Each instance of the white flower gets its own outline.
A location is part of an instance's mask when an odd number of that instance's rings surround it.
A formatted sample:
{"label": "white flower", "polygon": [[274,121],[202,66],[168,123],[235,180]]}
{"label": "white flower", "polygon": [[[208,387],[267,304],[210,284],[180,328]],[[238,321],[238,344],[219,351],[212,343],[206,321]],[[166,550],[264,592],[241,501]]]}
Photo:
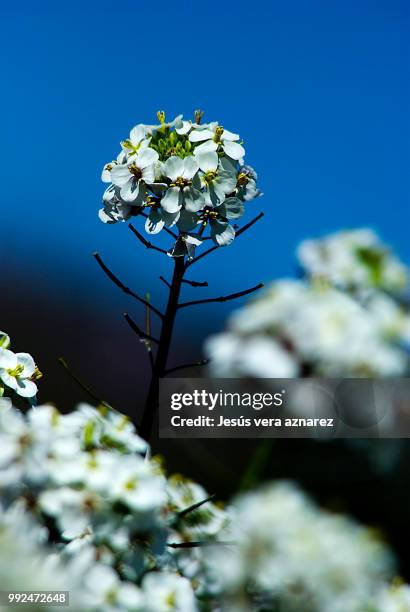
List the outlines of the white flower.
{"label": "white flower", "polygon": [[163,173],[171,182],[170,186],[167,190],[161,201],[161,206],[169,213],[177,213],[182,207],[191,212],[195,212],[201,209],[203,205],[203,196],[199,190],[200,186],[199,180],[194,181],[199,168],[197,161],[191,155],[182,159],[176,156],[171,156],[163,165]]}
{"label": "white flower", "polygon": [[0,348],[0,382],[7,386],[20,396],[27,398],[33,398],[37,393],[37,386],[32,380],[36,375],[36,367],[33,358],[27,353],[16,353],[4,348]]}
{"label": "white flower", "polygon": [[209,368],[212,376],[225,378],[236,377],[283,378],[292,378],[297,376],[299,371],[298,362],[292,354],[281,347],[279,343],[274,340],[264,336],[243,337],[230,333],[223,333],[209,338],[205,345],[205,351],[210,360]]}
{"label": "white flower", "polygon": [[103,198],[104,207],[98,211],[99,217],[102,222],[110,224],[116,223],[120,221],[126,221],[131,217],[133,210],[132,205],[124,202],[118,197],[119,193],[119,188],[114,185],[110,185],[104,193]]}
{"label": "white flower", "polygon": [[148,147],[151,139],[147,135],[147,128],[143,124],[139,124],[134,127],[130,132],[130,137],[126,140],[121,143],[123,150],[126,154],[128,160],[134,159],[138,152]]}
{"label": "white flower", "polygon": [[165,481],[162,475],[156,473],[152,465],[138,456],[127,455],[122,457],[118,464],[110,489],[109,494],[113,500],[120,501],[134,511],[144,513],[151,513],[159,509],[166,499]]}
{"label": "white flower", "polygon": [[199,221],[205,225],[209,222],[211,229],[211,236],[214,242],[219,246],[226,246],[232,243],[235,237],[235,229],[229,224],[229,220],[239,219],[244,213],[244,206],[240,199],[236,197],[229,197],[220,204],[213,207],[206,207],[199,217]]}
{"label": "white flower", "polygon": [[407,612],[410,608],[410,586],[406,584],[401,584],[384,588],[371,604],[373,604],[369,609],[375,612]]}
{"label": "white flower", "polygon": [[114,185],[120,188],[120,198],[126,202],[129,202],[135,205],[141,205],[147,196],[146,185],[155,182],[155,164],[159,158],[157,152],[150,148],[144,148],[133,156],[127,163],[115,165],[111,171],[111,179]]}
{"label": "white flower", "polygon": [[142,589],[145,596],[145,612],[195,612],[198,610],[192,588],[190,583],[187,579],[172,573],[162,572],[151,572],[146,575],[142,583]]}
{"label": "white flower", "polygon": [[44,513],[55,518],[64,539],[69,540],[83,536],[89,528],[92,519],[91,515],[99,509],[103,503],[101,498],[94,492],[83,490],[78,490],[68,487],[62,487],[60,488],[47,490],[40,494],[38,500],[39,506]]}
{"label": "white flower", "polygon": [[195,143],[201,142],[202,144],[196,147],[195,153],[209,152],[211,151],[216,152],[219,146],[229,158],[236,160],[241,159],[245,154],[244,148],[237,142],[240,138],[239,135],[233,133],[214,123],[213,124],[194,126],[194,129],[190,132],[189,137],[190,142]]}
{"label": "white flower", "polygon": [[0,348],[7,349],[9,348],[10,344],[10,337],[4,332],[0,331]]}
{"label": "white flower", "polygon": [[[222,608],[230,611],[229,602],[246,593],[246,585],[252,585],[252,591],[261,592],[267,604],[265,609],[313,610],[317,612],[357,612],[358,603],[368,601],[380,583],[391,576],[393,563],[389,552],[373,533],[345,517],[331,514],[321,510],[294,485],[285,482],[267,485],[259,491],[240,496],[232,505],[230,526],[221,535],[221,539],[235,542],[232,546],[209,547],[207,551],[210,574],[217,576],[225,593],[222,598],[228,605]],[[245,609],[253,609],[251,602]]]}
{"label": "white flower", "polygon": [[195,157],[201,171],[201,183],[204,189],[206,203],[210,205],[215,206],[223,202],[226,198],[226,196],[234,192],[236,185],[236,176],[234,172],[226,169],[220,161],[216,152],[209,151],[207,152],[195,153]]}
{"label": "white flower", "polygon": [[101,180],[106,183],[110,183],[112,180],[111,176],[111,172],[114,166],[124,164],[126,161],[126,155],[124,151],[121,151],[118,155],[116,159],[104,165],[101,176]]}
{"label": "white flower", "polygon": [[239,171],[237,179],[237,196],[241,199],[245,201],[250,201],[262,195],[262,193],[257,187],[256,182],[257,178],[257,174],[251,166],[242,166]]}
{"label": "white flower", "polygon": [[317,240],[305,240],[298,249],[298,256],[301,263],[308,274],[325,278],[337,286],[356,289],[376,287],[395,292],[404,290],[409,281],[409,273],[407,269],[389,250],[379,239],[377,235],[370,229],[358,229],[358,230],[338,232]]}
{"label": "white flower", "polygon": [[124,582],[120,580],[117,573],[111,568],[100,563],[93,566],[86,574],[84,583],[85,591],[83,594],[87,609],[92,610],[108,612],[133,611],[144,612],[142,592],[134,585],[128,582]]}

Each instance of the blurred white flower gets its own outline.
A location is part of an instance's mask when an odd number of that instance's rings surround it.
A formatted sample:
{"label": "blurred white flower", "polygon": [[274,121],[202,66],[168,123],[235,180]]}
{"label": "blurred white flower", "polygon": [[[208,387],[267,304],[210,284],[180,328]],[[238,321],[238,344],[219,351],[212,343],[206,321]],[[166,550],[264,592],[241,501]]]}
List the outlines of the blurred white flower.
{"label": "blurred white flower", "polygon": [[187,579],[176,574],[163,572],[159,573],[153,572],[147,574],[143,580],[142,585],[142,589],[145,596],[145,612],[196,612],[198,609],[191,584]]}
{"label": "blurred white flower", "polygon": [[256,492],[243,495],[234,501],[231,511],[231,524],[220,537],[233,545],[213,547],[207,550],[209,573],[219,581],[222,593],[222,610],[236,609],[235,602],[242,600],[250,606],[237,609],[260,609],[252,606],[253,593],[257,595],[262,610],[272,608],[318,612],[357,612],[363,602],[367,604],[375,590],[383,581],[391,576],[393,565],[389,552],[371,531],[342,516],[334,515],[321,510],[293,484],[284,482],[276,485],[269,485]]}
{"label": "blurred white flower", "polygon": [[404,290],[409,282],[409,271],[404,265],[377,236],[371,229],[358,229],[357,230],[337,232],[321,239],[303,241],[298,250],[299,260],[307,274],[328,279],[332,283],[343,288],[359,288],[374,287],[394,292]]}

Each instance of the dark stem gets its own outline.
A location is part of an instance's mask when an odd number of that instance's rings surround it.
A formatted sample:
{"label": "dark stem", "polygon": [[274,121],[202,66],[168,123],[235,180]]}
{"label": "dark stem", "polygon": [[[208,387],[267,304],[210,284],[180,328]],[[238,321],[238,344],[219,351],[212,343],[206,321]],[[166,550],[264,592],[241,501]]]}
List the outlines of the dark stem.
{"label": "dark stem", "polygon": [[63,357],[59,357],[58,361],[65,371],[90,398],[99,405],[100,405],[110,408],[112,407],[104,400],[100,398],[91,390],[89,386],[84,383],[71,369],[66,362]]}
{"label": "dark stem", "polygon": [[159,379],[165,376],[167,362],[177,310],[182,281],[185,271],[185,264],[183,256],[174,258],[174,271],[169,294],[168,301],[165,313],[163,317],[162,327],[151,380],[144,411],[139,430],[140,435],[147,440],[150,438],[157,415],[159,402]]}
{"label": "dark stem", "polygon": [[[264,216],[264,212],[262,212],[240,229],[236,231],[236,238],[237,238],[251,227]],[[201,260],[203,258],[221,247],[216,245],[205,251],[201,254],[190,261],[186,264],[186,268],[187,268]]]}
{"label": "dark stem", "polygon": [[151,335],[143,331],[135,322],[129,315],[128,313],[124,313],[124,317],[126,321],[132,330],[139,336],[140,340],[145,341],[153,342],[157,344],[158,344],[158,340]]}
{"label": "dark stem", "polygon": [[180,370],[195,367],[208,365],[209,361],[208,359],[203,359],[203,360],[196,362],[179,365],[166,370],[165,374],[167,375],[171,373],[173,373]]}
{"label": "dark stem", "polygon": [[129,228],[140,242],[148,249],[151,249],[161,253],[167,255],[167,251],[159,247],[158,247],[150,242],[131,224],[128,225]]}
{"label": "dark stem", "polygon": [[142,298],[128,287],[121,282],[118,278],[106,265],[103,261],[98,253],[94,253],[93,255],[99,265],[104,272],[111,281],[125,293],[131,296],[135,299],[149,308],[160,318],[162,319],[164,315],[155,307],[149,302],[146,299]]}
{"label": "dark stem", "polygon": [[185,279],[184,278],[182,282],[190,285],[193,287],[206,287],[208,286],[208,282],[206,281],[201,282]]}
{"label": "dark stem", "polygon": [[182,308],[190,306],[209,303],[220,302],[224,302],[240,298],[256,291],[260,289],[264,286],[263,283],[259,283],[259,284],[249,289],[223,296],[212,298],[197,300],[186,302],[179,304],[179,308]]}

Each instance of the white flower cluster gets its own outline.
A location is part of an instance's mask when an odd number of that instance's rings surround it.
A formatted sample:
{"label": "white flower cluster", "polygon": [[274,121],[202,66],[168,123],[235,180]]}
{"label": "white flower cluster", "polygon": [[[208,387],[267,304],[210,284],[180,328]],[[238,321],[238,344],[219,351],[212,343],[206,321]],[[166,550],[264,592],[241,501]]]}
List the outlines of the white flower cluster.
{"label": "white flower cluster", "polygon": [[298,250],[299,261],[306,273],[310,276],[327,279],[333,284],[344,289],[359,289],[376,288],[391,292],[400,292],[408,287],[409,279],[409,271],[372,230],[365,228],[348,231],[341,231],[327,236],[322,239],[308,240],[301,243]]}
{"label": "white flower cluster", "polygon": [[222,611],[248,612],[263,610],[283,610],[287,612],[367,612],[374,599],[392,574],[393,562],[389,552],[372,531],[359,525],[346,517],[329,513],[320,509],[293,484],[284,482],[267,486],[259,491],[243,495],[234,501],[230,509],[231,521],[221,537],[233,545],[214,547],[208,551],[207,560],[208,571],[213,579],[219,583]]}
{"label": "white flower cluster", "polygon": [[[224,511],[210,501],[200,505],[207,497],[206,490],[180,476],[167,479],[158,461],[150,459],[147,444],[135,434],[135,430],[128,418],[110,409],[81,405],[70,414],[62,415],[52,406],[32,407],[25,416],[11,405],[10,400],[2,399],[0,403],[0,498],[3,508],[24,507],[48,532],[60,559],[66,566],[65,572],[81,595],[82,609],[101,612],[135,610],[142,612],[195,612],[197,605],[191,581],[184,577],[179,568],[179,549],[168,545],[199,539],[215,540],[226,519]],[[186,557],[184,565],[193,565]],[[0,567],[6,562],[0,556]],[[52,588],[57,583],[50,580]]]}
{"label": "white flower cluster", "polygon": [[[52,406],[31,407],[26,416],[13,407],[10,400],[0,401],[0,590],[70,590],[71,608],[81,612],[244,612],[280,609],[289,612],[397,612],[408,602],[408,587],[387,587],[395,569],[390,553],[371,531],[359,526],[349,519],[322,511],[292,484],[278,483],[238,498],[227,511],[214,504],[202,487],[178,475],[167,478],[159,460],[149,459],[149,449],[127,418],[114,410],[81,405],[70,414],[62,415]],[[204,541],[208,546],[189,546]]]}
{"label": "white flower cluster", "polygon": [[[377,277],[383,280],[383,289],[369,286],[371,275],[365,276],[366,265],[357,264],[360,274],[351,262],[350,251],[345,257],[353,267],[349,274],[346,267],[343,283],[346,287],[355,285],[355,291],[343,290],[338,270],[321,268],[321,272],[301,280],[285,280],[274,283],[255,299],[231,317],[227,332],[210,338],[205,348],[211,360],[211,373],[220,377],[243,376],[274,378],[319,375],[333,377],[386,377],[403,376],[409,372],[410,316],[408,306],[395,295],[387,292],[386,287],[399,286],[386,270],[400,268],[402,278],[409,278],[404,267],[392,255],[385,258],[392,261]],[[320,243],[303,246],[302,251],[321,253]],[[337,243],[340,250],[338,260],[343,260],[343,246],[350,245],[349,241],[340,239]],[[323,244],[334,243],[335,238],[323,240]],[[358,235],[367,235],[363,229]],[[358,284],[361,277],[363,285]]]}
{"label": "white flower cluster", "polygon": [[37,393],[37,387],[35,383],[42,375],[35,363],[31,355],[22,352],[16,353],[10,350],[10,337],[4,332],[0,332],[0,398],[4,396],[11,396],[15,394],[27,399],[33,401]]}
{"label": "white flower cluster", "polygon": [[194,122],[182,120],[182,115],[166,124],[164,112],[157,113],[160,122],[157,126],[140,124],[131,129],[129,138],[121,143],[121,151],[115,160],[105,165],[102,174],[102,181],[110,183],[103,196],[104,205],[99,214],[101,220],[107,224],[127,220],[132,216],[141,214],[146,217],[145,230],[151,234],[156,234],[165,227],[176,226],[179,230],[179,237],[176,244],[170,252],[172,256],[191,255],[194,248],[203,240],[206,227],[210,227],[210,234],[216,245],[223,246],[230,244],[235,236],[235,228],[229,223],[240,218],[244,213],[244,204],[261,194],[256,185],[257,175],[250,166],[244,165],[245,150],[240,142],[240,137],[214,122],[206,124],[201,123],[202,112],[196,111]]}
{"label": "white flower cluster", "polygon": [[[7,591],[31,590],[36,592],[41,591],[59,590],[66,591],[73,589],[71,593],[71,604],[75,606],[78,601],[75,593],[77,584],[74,574],[68,576],[68,567],[64,565],[58,555],[52,553],[47,545],[47,530],[39,526],[25,510],[23,503],[19,502],[14,504],[6,510],[0,506],[0,589]],[[50,601],[50,605],[26,605],[29,610],[55,610]],[[6,609],[0,605],[1,610]]]}

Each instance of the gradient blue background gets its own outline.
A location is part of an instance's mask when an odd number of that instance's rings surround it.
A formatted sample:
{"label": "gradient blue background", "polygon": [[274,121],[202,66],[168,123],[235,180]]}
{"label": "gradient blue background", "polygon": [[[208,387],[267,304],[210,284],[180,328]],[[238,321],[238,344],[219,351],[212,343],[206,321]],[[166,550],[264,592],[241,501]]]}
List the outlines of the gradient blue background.
{"label": "gradient blue background", "polygon": [[[99,178],[102,165],[117,153],[119,142],[136,122],[154,122],[156,109],[164,109],[169,117],[203,107],[206,120],[217,120],[229,129],[240,133],[246,143],[247,161],[257,169],[265,196],[249,205],[247,219],[263,209],[267,215],[262,223],[232,246],[204,260],[195,270],[197,279],[210,281],[210,289],[195,290],[204,296],[239,290],[257,282],[294,274],[294,249],[301,239],[346,227],[371,225],[409,261],[409,12],[406,0],[254,2],[150,2],[134,0],[60,3],[23,1],[2,8],[2,71],[3,91],[0,101],[2,132],[2,204],[0,245],[2,290],[7,297],[1,325],[22,339],[31,333],[32,350],[38,354],[41,337],[52,336],[56,354],[64,351],[74,361],[81,355],[89,365],[89,377],[97,367],[90,346],[97,343],[101,362],[98,377],[105,373],[106,361],[114,362],[114,381],[132,387],[126,378],[133,370],[129,355],[139,351],[121,319],[121,310],[130,310],[137,317],[142,311],[107,282],[90,255],[97,249],[124,280],[141,291],[149,290],[157,301],[164,299],[164,289],[156,278],[171,266],[160,255],[142,250],[125,225],[105,226],[96,218],[103,188]],[[233,304],[194,309],[177,328],[177,345],[183,346],[188,336],[197,340],[221,326]]]}

